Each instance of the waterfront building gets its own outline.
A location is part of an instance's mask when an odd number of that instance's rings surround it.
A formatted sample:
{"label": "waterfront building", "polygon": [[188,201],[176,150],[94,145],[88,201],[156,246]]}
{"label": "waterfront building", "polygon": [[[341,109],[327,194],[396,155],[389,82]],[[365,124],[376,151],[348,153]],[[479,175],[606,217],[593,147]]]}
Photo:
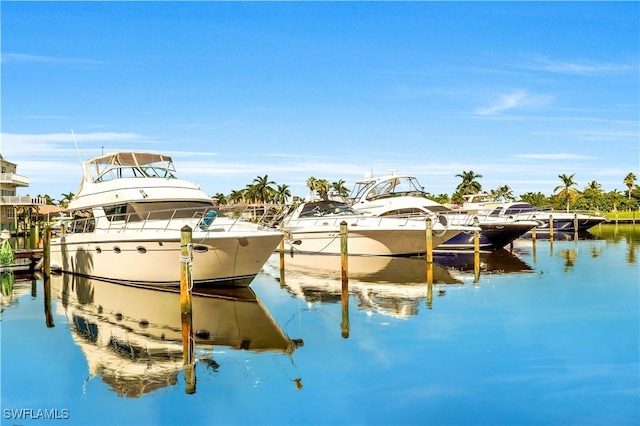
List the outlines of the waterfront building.
{"label": "waterfront building", "polygon": [[42,197],[33,197],[29,195],[18,195],[17,188],[25,188],[29,186],[29,178],[17,174],[17,165],[4,159],[0,152],[0,229],[6,229],[12,232],[23,232],[32,221],[32,217],[38,214],[39,207],[46,205],[46,199]]}

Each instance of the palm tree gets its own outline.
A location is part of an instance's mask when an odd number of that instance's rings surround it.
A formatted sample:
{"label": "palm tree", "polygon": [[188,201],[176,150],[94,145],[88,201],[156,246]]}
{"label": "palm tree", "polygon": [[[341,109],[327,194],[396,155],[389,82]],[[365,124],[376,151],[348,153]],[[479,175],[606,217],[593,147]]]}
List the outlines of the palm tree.
{"label": "palm tree", "polygon": [[39,194],[37,197],[39,198],[43,198],[44,199],[46,204],[49,205],[54,205],[54,201],[52,197],[49,195],[48,194],[42,195]]}
{"label": "palm tree", "polygon": [[504,185],[504,186],[499,187],[495,190],[490,191],[493,197],[497,200],[511,201],[515,198],[513,196],[513,192],[511,189],[508,185]]}
{"label": "palm tree", "polygon": [[238,203],[243,200],[243,191],[236,190],[232,190],[228,197],[227,198],[228,201],[232,203]]}
{"label": "palm tree", "polygon": [[328,199],[328,193],[330,186],[328,180],[324,179],[317,179],[315,183],[315,188],[319,195],[321,199],[325,200]]}
{"label": "palm tree", "polygon": [[590,182],[589,182],[585,188],[585,190],[588,190],[598,192],[598,193],[602,191],[602,185],[596,181],[594,180]]}
{"label": "palm tree", "polygon": [[243,191],[243,199],[248,203],[256,203],[259,198],[258,191],[257,193],[257,188],[255,185],[247,184],[244,190]]}
{"label": "palm tree", "polygon": [[314,191],[318,188],[316,188],[317,184],[317,179],[314,177],[312,176],[307,179],[306,184],[310,191],[310,200],[313,200],[314,196],[313,198]]}
{"label": "palm tree", "polygon": [[264,203],[271,201],[272,198],[275,191],[271,185],[275,184],[275,182],[268,179],[268,174],[262,177],[258,176],[253,180],[256,200]]}
{"label": "palm tree", "polygon": [[277,185],[273,199],[274,202],[278,204],[286,204],[288,200],[291,195],[291,193],[289,189],[289,186],[285,184],[281,184],[283,185]]}
{"label": "palm tree", "polygon": [[631,199],[631,190],[633,187],[637,178],[636,177],[633,173],[629,173],[624,179],[624,183],[628,188],[628,198]]}
{"label": "palm tree", "polygon": [[68,203],[73,199],[75,195],[73,192],[68,192],[70,193],[63,193],[61,194],[62,198],[59,201],[59,206],[66,208],[68,207]]}
{"label": "palm tree", "polygon": [[460,174],[455,175],[456,177],[460,177],[463,181],[457,186],[456,191],[464,195],[479,193],[482,189],[482,185],[476,180],[484,177],[472,171],[468,172],[464,171]]}
{"label": "palm tree", "polygon": [[569,206],[572,199],[576,197],[577,192],[572,186],[578,185],[573,179],[575,173],[570,176],[563,174],[559,175],[559,178],[562,180],[563,184],[558,186],[554,189],[554,193],[558,192],[557,197],[564,198],[566,205],[566,211],[569,212]]}
{"label": "palm tree", "polygon": [[217,200],[218,204],[225,205],[223,204],[227,204],[227,198],[224,194],[220,193],[217,193],[213,196],[211,197],[216,200]]}
{"label": "palm tree", "polygon": [[331,188],[336,191],[338,195],[343,196],[348,196],[349,194],[349,190],[344,186],[345,182],[345,181],[341,179],[337,181],[332,183],[331,184]]}

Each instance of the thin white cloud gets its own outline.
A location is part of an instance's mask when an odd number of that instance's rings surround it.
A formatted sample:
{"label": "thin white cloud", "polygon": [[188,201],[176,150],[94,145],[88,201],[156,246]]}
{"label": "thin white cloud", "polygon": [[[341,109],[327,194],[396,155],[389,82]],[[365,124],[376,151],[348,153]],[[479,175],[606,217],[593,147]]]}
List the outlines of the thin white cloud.
{"label": "thin white cloud", "polygon": [[545,154],[518,154],[514,156],[520,158],[530,159],[549,160],[586,160],[593,159],[593,157],[578,154],[566,153],[549,153]]}
{"label": "thin white cloud", "polygon": [[607,63],[591,61],[567,61],[553,60],[541,55],[534,55],[526,57],[520,64],[520,67],[537,71],[543,71],[551,73],[579,75],[599,75],[630,72],[635,68],[629,64],[615,63]]}
{"label": "thin white cloud", "polygon": [[79,58],[54,57],[48,56],[13,53],[6,53],[4,52],[0,55],[2,64],[13,63],[32,63],[62,65],[80,65],[101,64],[101,62],[95,60]]}
{"label": "thin white cloud", "polygon": [[515,109],[525,107],[541,106],[549,103],[553,100],[553,96],[541,95],[531,95],[523,90],[515,90],[508,93],[504,93],[497,96],[497,98],[490,106],[483,108],[478,108],[475,110],[476,114],[486,116],[495,115]]}

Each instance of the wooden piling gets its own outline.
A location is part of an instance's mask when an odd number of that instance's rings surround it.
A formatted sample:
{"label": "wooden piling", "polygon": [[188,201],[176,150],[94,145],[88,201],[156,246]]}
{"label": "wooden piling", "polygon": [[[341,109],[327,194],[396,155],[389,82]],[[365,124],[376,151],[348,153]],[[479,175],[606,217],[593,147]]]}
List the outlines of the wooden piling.
{"label": "wooden piling", "polygon": [[532,241],[532,242],[534,246],[536,242],[537,230],[537,226],[535,226],[531,231]]}
{"label": "wooden piling", "polygon": [[554,235],[554,230],[553,215],[550,215],[549,218],[549,237],[550,241],[553,241]]}
{"label": "wooden piling", "polygon": [[433,263],[433,241],[432,218],[427,217],[425,221],[426,225],[426,252],[425,256],[427,263]]}
{"label": "wooden piling", "polygon": [[[474,234],[474,283],[479,282],[480,272],[480,246],[479,242],[480,236],[480,231],[475,229]],[[479,226],[479,221],[476,215],[474,218],[474,226],[477,227]]]}
{"label": "wooden piling", "polygon": [[51,271],[50,266],[50,249],[51,231],[50,227],[46,226],[44,231],[43,240],[43,266],[45,278],[46,277],[50,276]]}
{"label": "wooden piling", "polygon": [[192,315],[192,300],[191,300],[193,284],[192,269],[192,229],[188,226],[181,228],[180,283],[180,303],[182,330],[183,352],[183,359],[185,379],[185,392],[190,394],[195,392],[194,344],[193,338]]}
{"label": "wooden piling", "polygon": [[[433,282],[428,280],[427,282],[427,286],[426,303],[427,309],[432,309],[433,295]],[[427,268],[432,270],[433,266],[433,264],[428,264]]]}
{"label": "wooden piling", "polygon": [[340,231],[341,243],[340,247],[341,257],[341,277],[342,281],[341,294],[342,316],[341,329],[341,334],[343,338],[348,338],[350,330],[349,317],[348,311],[349,307],[348,300],[349,296],[348,281],[348,230],[346,221],[342,221],[340,224]]}
{"label": "wooden piling", "polygon": [[344,286],[346,281],[348,284],[348,242],[347,244],[348,237],[348,233],[347,224],[345,220],[340,223],[340,244],[341,260],[341,274],[343,285]]}

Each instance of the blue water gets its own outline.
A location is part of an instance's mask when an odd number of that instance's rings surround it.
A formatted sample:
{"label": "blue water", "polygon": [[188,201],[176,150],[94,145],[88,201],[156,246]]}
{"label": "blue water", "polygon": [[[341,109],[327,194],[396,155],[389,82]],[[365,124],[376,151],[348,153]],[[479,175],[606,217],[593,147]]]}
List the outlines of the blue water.
{"label": "blue water", "polygon": [[[606,225],[593,230],[594,239],[570,241],[517,240],[511,253],[484,254],[479,277],[474,276],[473,266],[445,258],[436,271],[432,289],[422,282],[424,263],[419,258],[401,261],[369,274],[354,259],[347,316],[341,311],[339,270],[287,270],[282,279],[276,254],[251,286],[265,311],[285,336],[304,341],[292,353],[236,349],[226,346],[196,345],[196,393],[187,393],[184,372],[178,368],[175,379],[129,396],[119,396],[113,377],[125,379],[126,373],[107,363],[121,355],[106,357],[101,370],[90,372],[86,349],[92,342],[81,344],[62,299],[53,295],[48,328],[42,279],[17,281],[11,295],[3,298],[1,326],[1,387],[2,425],[135,425],[262,424],[285,425],[359,424],[516,425],[640,425],[640,276],[639,272],[640,232],[635,227]],[[153,375],[155,361],[146,361],[147,374]]]}

